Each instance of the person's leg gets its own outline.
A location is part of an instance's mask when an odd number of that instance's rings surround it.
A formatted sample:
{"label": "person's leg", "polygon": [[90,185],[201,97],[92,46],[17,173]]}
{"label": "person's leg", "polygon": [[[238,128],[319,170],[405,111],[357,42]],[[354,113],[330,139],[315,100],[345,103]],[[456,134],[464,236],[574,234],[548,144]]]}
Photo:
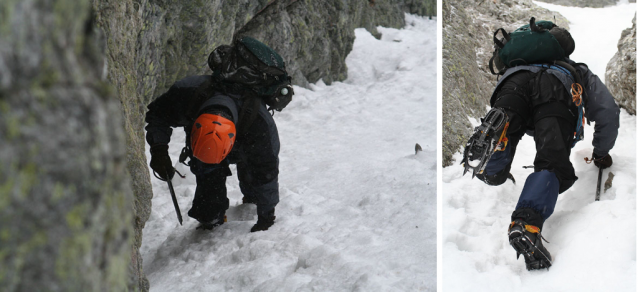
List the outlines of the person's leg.
{"label": "person's leg", "polygon": [[[534,163],[535,172],[529,175],[527,179],[512,217],[513,220],[517,218],[524,219],[529,224],[542,228],[543,222],[553,213],[558,194],[563,192],[573,185],[577,178],[574,171],[573,166],[569,159],[573,137],[574,125],[571,121],[555,116],[539,118],[535,123],[534,137],[537,151]],[[544,106],[559,106],[554,103],[549,103]],[[542,105],[537,112],[543,112]]]}
{"label": "person's leg", "polygon": [[247,161],[237,162],[237,170],[240,187],[246,201],[257,205],[257,212],[259,216],[266,216],[269,212],[275,208],[279,201],[278,180],[278,160],[267,166],[254,164],[254,161]]}
{"label": "person's leg", "polygon": [[219,165],[204,173],[196,173],[196,179],[197,185],[191,209],[188,212],[188,216],[197,220],[202,223],[215,223],[222,224],[225,213],[229,206],[229,201],[227,197],[226,182],[226,178],[230,173],[227,163],[222,162],[223,165]]}
{"label": "person's leg", "polygon": [[527,269],[530,270],[549,268],[552,263],[552,259],[551,255],[543,245],[542,240],[541,231],[544,222],[553,211],[558,194],[559,183],[555,174],[546,170],[538,171],[528,176],[520,196],[519,201],[514,211],[511,216],[511,223],[508,229],[508,236],[510,244],[517,252],[517,258],[522,254],[524,257]]}
{"label": "person's leg", "polygon": [[264,110],[254,121],[243,137],[238,137],[240,146],[241,155],[238,156],[237,167],[238,177],[240,184],[240,188],[246,200],[257,204],[258,222],[251,231],[266,230],[274,223],[275,215],[274,216],[275,208],[279,201],[279,186],[278,181],[279,167],[279,161],[278,157],[280,144],[277,129],[271,115]]}
{"label": "person's leg", "polygon": [[541,231],[545,220],[553,213],[559,194],[571,187],[577,178],[569,158],[573,137],[574,123],[570,120],[562,117],[570,116],[566,113],[560,116],[542,116],[549,111],[546,107],[552,107],[551,112],[560,112],[561,107],[566,111],[567,107],[555,102],[542,105],[535,109],[534,136],[537,153],[534,163],[536,171],[528,176],[515,209],[511,217],[512,222],[508,230],[508,235],[510,243],[517,252],[517,256],[522,254],[525,259],[527,269],[531,270],[549,268],[552,263],[552,256],[543,245]]}
{"label": "person's leg", "polygon": [[[489,160],[483,172],[475,176],[487,184],[495,186],[503,184],[509,178],[513,179],[510,173],[511,167],[516,151],[517,146],[522,137],[525,133],[527,129],[528,118],[526,105],[519,101],[523,100],[519,96],[506,94],[495,103],[494,106],[501,109],[506,113],[508,125],[505,136],[508,141],[503,151],[496,151]],[[514,99],[517,101],[510,101]]]}
{"label": "person's leg", "polygon": [[547,170],[554,173],[558,179],[559,187],[559,193],[562,193],[571,187],[577,179],[573,166],[569,158],[574,137],[575,122],[559,117],[546,117],[535,122],[535,138],[537,153],[534,163],[536,172]]}
{"label": "person's leg", "polygon": [[503,151],[498,151],[492,155],[483,172],[476,175],[477,178],[489,185],[496,186],[503,184],[508,178],[513,179],[510,173],[512,163],[516,152],[516,148],[519,142],[522,137],[522,133],[518,133],[516,132],[512,133],[508,131],[506,135],[508,142],[507,146],[505,147]]}

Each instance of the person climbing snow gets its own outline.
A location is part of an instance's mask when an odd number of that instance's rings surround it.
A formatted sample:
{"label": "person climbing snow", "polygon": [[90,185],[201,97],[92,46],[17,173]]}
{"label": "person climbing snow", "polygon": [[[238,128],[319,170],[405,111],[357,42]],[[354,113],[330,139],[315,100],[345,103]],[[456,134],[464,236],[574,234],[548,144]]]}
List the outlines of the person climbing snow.
{"label": "person climbing snow", "polygon": [[278,169],[280,144],[277,128],[270,111],[281,111],[291,100],[294,93],[282,57],[270,47],[251,37],[241,37],[231,45],[218,46],[209,56],[208,63],[213,75],[189,76],[174,83],[169,90],[150,103],[146,115],[146,139],[150,147],[151,158],[150,165],[156,177],[162,180],[171,180],[176,172],[167,151],[173,127],[183,127],[186,134],[186,143],[179,160],[190,167],[191,172],[195,175],[197,184],[191,208],[187,215],[199,221],[198,229],[210,229],[225,223],[225,213],[229,206],[226,185],[226,177],[232,175],[228,164],[236,164],[240,189],[243,195],[243,203],[256,203],[258,219],[251,232],[268,230],[275,222],[275,206],[279,203]]}
{"label": "person climbing snow", "polygon": [[[508,178],[514,181],[510,171],[517,145],[525,133],[533,135],[536,146],[536,155],[534,161],[534,172],[528,176],[516,206],[511,216],[511,222],[508,229],[508,241],[517,253],[517,259],[522,253],[528,270],[549,268],[552,264],[551,253],[543,246],[541,233],[545,221],[552,215],[559,195],[569,189],[577,180],[573,166],[569,159],[571,148],[582,138],[585,119],[595,122],[592,159],[598,168],[609,168],[613,162],[609,152],[614,146],[618,133],[620,111],[609,91],[597,76],[591,72],[585,64],[572,61],[569,57],[575,49],[575,44],[569,32],[549,21],[536,21],[532,16],[530,23],[509,34],[502,28],[494,33],[495,52],[490,62],[490,69],[494,75],[502,75],[490,99],[491,108],[466,144],[463,157],[464,175],[468,170],[486,184],[495,186],[503,184]],[[499,32],[504,36],[500,39],[496,38]]]}

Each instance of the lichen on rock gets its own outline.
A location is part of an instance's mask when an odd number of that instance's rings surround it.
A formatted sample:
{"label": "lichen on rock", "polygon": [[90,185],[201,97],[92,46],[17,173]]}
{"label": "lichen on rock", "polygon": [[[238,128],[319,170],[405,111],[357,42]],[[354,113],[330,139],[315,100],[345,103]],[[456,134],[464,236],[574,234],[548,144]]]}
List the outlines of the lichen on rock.
{"label": "lichen on rock", "polygon": [[104,57],[103,36],[95,26],[90,2],[70,1],[1,1],[0,6],[0,141],[0,242],[0,286],[2,291],[127,291],[127,273],[132,234],[132,195],[129,178],[125,168],[125,148],[121,110],[118,99],[103,78]]}

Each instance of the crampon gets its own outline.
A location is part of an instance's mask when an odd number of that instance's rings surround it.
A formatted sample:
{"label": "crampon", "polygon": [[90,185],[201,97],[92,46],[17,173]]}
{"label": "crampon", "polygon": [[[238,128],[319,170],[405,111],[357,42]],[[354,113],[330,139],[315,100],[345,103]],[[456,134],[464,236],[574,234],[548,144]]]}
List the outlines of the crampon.
{"label": "crampon", "polygon": [[507,144],[506,131],[509,126],[508,117],[504,110],[497,108],[492,108],[482,120],[482,125],[475,128],[474,133],[468,141],[465,147],[463,160],[460,162],[464,167],[463,176],[471,169],[473,179],[476,174],[481,174],[484,170],[489,160],[496,151],[503,151]]}
{"label": "crampon", "polygon": [[508,234],[510,245],[517,251],[517,260],[522,254],[524,257],[527,270],[549,269],[552,264],[552,259],[550,254],[543,245],[541,240],[545,240],[547,242],[542,236],[538,227],[526,224],[523,220],[517,219],[511,223]]}

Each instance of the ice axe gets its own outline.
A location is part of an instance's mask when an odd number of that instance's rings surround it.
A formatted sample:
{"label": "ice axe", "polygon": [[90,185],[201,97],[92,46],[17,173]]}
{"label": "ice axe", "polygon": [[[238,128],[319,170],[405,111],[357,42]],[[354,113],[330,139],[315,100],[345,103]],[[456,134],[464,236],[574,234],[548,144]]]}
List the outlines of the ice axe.
{"label": "ice axe", "polygon": [[601,186],[602,176],[603,169],[600,167],[599,166],[598,178],[596,192],[595,201],[599,201],[600,197],[600,190]]}
{"label": "ice axe", "polygon": [[[600,192],[602,177],[603,167],[602,169],[599,165],[598,167],[599,171],[598,173],[598,177],[596,191],[595,201],[599,201],[600,199]],[[595,158],[593,157],[590,159],[589,160],[586,156],[585,159],[584,159],[587,164],[591,164],[589,163],[594,162]]]}
{"label": "ice axe", "polygon": [[[175,197],[175,189],[173,189],[173,181],[172,183],[169,173],[171,172],[168,170],[166,170],[166,183],[168,183],[168,189],[171,193],[171,197],[173,200],[173,206],[175,207],[175,211],[177,214],[177,220],[179,220],[179,225],[182,225],[182,212],[179,211],[179,206],[177,203],[177,197]],[[160,180],[165,180],[161,178],[160,178],[155,171],[153,171],[153,175]],[[184,176],[177,171],[177,170],[173,168],[176,174],[183,178]]]}
{"label": "ice axe", "polygon": [[[167,169],[166,174],[166,181],[168,185],[171,195],[173,203],[177,216],[180,225],[184,225],[182,223],[183,221],[181,213],[176,197],[175,193],[170,176],[169,177],[169,172]],[[175,174],[176,173],[181,176],[181,174],[175,170]]]}

